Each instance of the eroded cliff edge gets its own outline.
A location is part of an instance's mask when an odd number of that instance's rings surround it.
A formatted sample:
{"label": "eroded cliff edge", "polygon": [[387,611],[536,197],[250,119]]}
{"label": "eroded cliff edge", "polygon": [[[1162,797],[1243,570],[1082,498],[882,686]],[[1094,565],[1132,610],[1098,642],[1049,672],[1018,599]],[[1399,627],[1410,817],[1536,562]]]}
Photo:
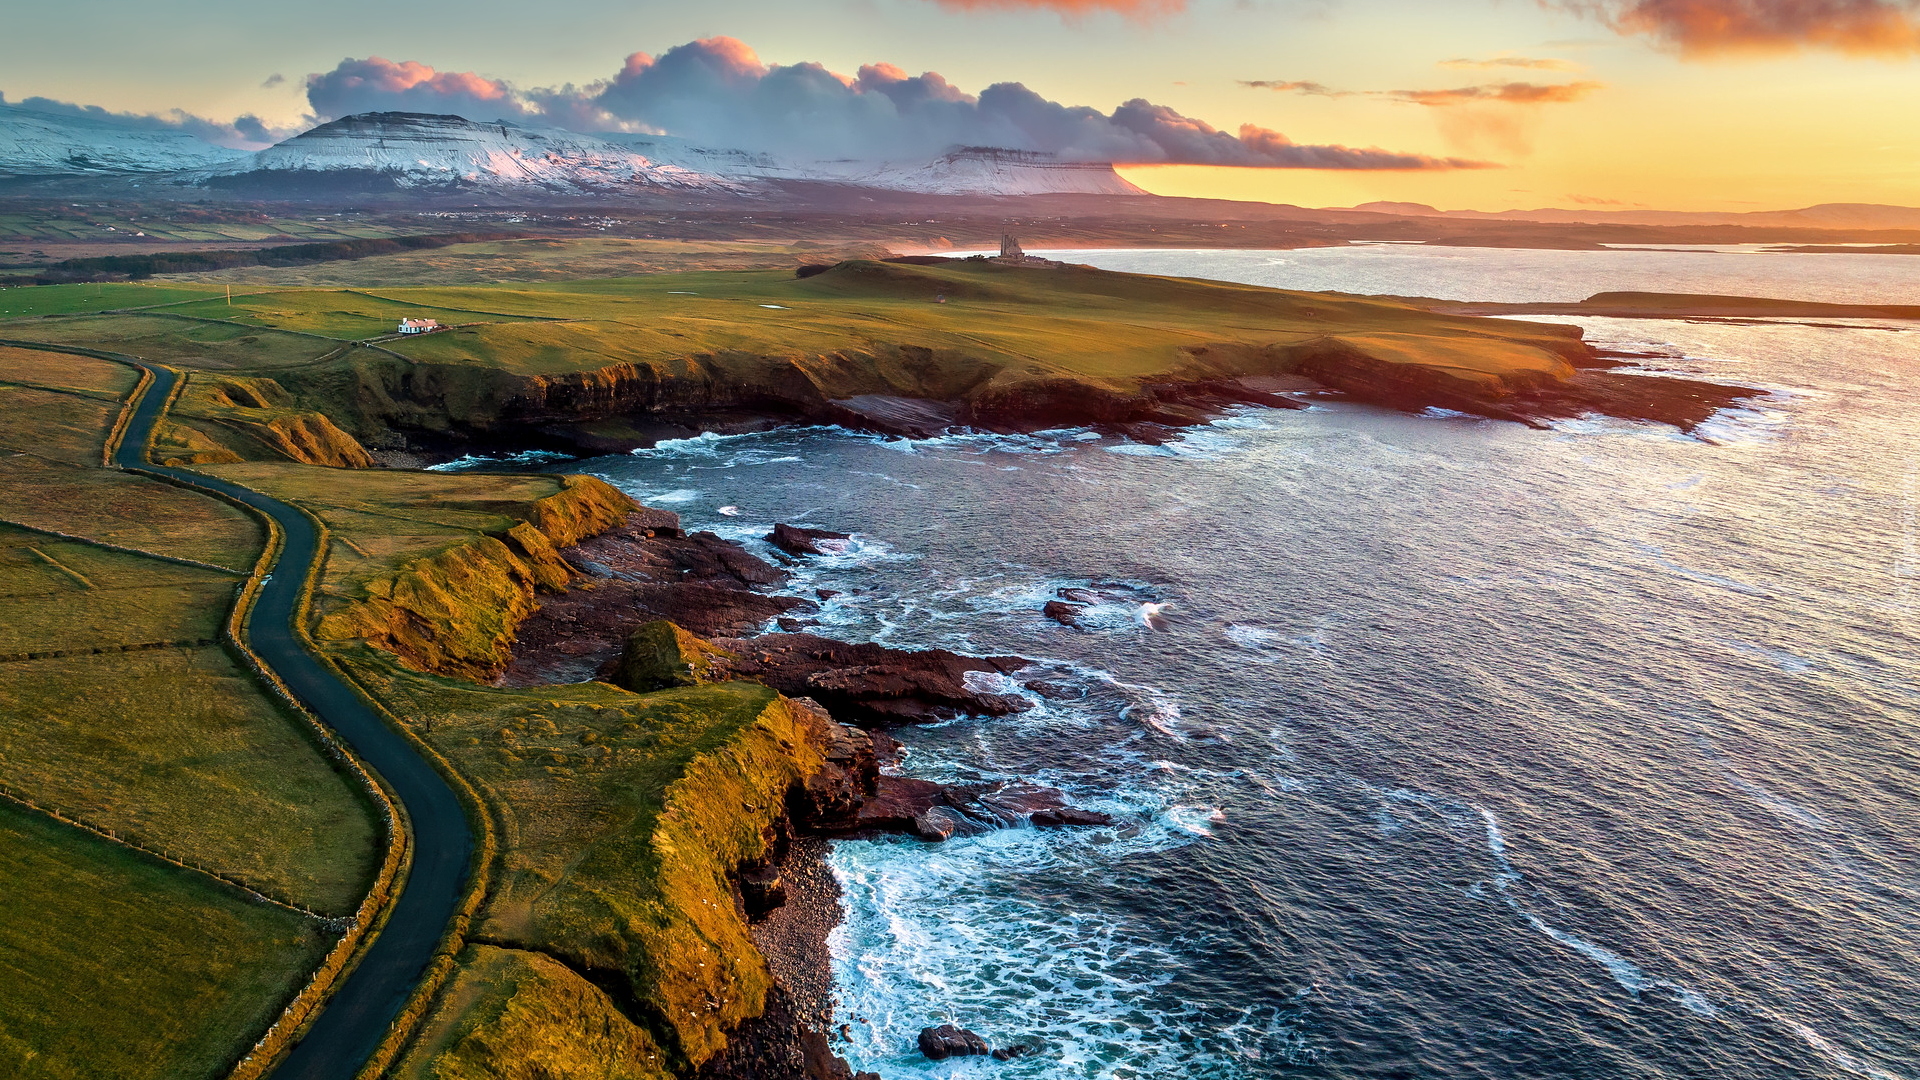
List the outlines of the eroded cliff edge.
{"label": "eroded cliff edge", "polygon": [[297,400],[332,417],[368,445],[392,449],[541,444],[578,452],[613,452],[706,431],[734,432],[790,423],[826,423],[914,437],[962,427],[1010,432],[1086,424],[1153,441],[1240,403],[1298,408],[1296,392],[1318,388],[1401,409],[1442,408],[1531,423],[1591,412],[1691,426],[1751,389],[1682,378],[1637,377],[1630,358],[1601,356],[1573,327],[1438,312],[1411,302],[1114,273],[1081,267],[922,259],[903,262],[850,261],[802,278],[718,274],[701,289],[658,290],[612,285],[581,296],[471,293],[462,300],[540,311],[539,319],[479,323],[278,373]]}

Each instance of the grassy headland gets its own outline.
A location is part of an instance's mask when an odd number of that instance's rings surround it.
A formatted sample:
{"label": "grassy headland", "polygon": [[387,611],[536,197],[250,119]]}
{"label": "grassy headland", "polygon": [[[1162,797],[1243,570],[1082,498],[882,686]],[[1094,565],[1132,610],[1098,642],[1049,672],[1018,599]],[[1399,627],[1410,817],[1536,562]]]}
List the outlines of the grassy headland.
{"label": "grassy headland", "polygon": [[[128,352],[193,369],[251,378],[250,390],[201,409],[264,408],[318,415],[376,450],[481,440],[617,449],[692,430],[775,422],[839,422],[894,429],[886,402],[915,401],[932,421],[1015,429],[1070,423],[1192,423],[1241,392],[1237,379],[1302,375],[1362,397],[1410,407],[1438,404],[1503,414],[1518,396],[1563,385],[1591,355],[1574,329],[1442,314],[1396,301],[993,261],[881,262],[854,260],[802,278],[790,270],[715,271],[515,285],[317,289],[270,289],[148,307],[131,291],[119,311],[102,310],[82,285],[30,306],[46,315],[0,322],[0,329],[23,338]],[[307,435],[264,439],[279,457],[346,465],[352,454],[313,417],[297,423]],[[181,435],[186,460],[218,461],[217,444],[253,456],[188,408],[182,418],[203,436]],[[400,316],[435,318],[448,329],[408,339],[391,333]],[[230,432],[248,421],[225,413],[214,418]]]}

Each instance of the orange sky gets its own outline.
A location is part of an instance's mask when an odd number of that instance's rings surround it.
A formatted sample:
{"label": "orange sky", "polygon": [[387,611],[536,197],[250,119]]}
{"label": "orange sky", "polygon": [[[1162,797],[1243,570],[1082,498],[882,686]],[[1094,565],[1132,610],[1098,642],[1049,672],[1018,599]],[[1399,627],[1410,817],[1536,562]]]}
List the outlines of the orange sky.
{"label": "orange sky", "polygon": [[180,4],[132,6],[103,21],[80,5],[18,5],[0,42],[0,89],[11,102],[35,95],[147,114],[176,108],[223,121],[245,111],[289,130],[311,112],[304,79],[353,57],[380,56],[529,87],[586,86],[619,71],[627,55],[721,34],[742,38],[770,64],[818,63],[843,74],[873,63],[938,73],[968,93],[1016,80],[1050,101],[1106,111],[1139,97],[1231,133],[1248,124],[1306,143],[1495,162],[1500,168],[1406,172],[1168,167],[1126,169],[1129,179],[1154,192],[1333,206],[1383,199],[1487,210],[1548,206],[1736,210],[1787,208],[1823,202],[1920,203],[1920,0],[1154,0],[710,0],[698,6],[638,0],[559,0],[538,9],[502,0],[336,0],[323,19],[307,8],[242,0],[181,0]]}

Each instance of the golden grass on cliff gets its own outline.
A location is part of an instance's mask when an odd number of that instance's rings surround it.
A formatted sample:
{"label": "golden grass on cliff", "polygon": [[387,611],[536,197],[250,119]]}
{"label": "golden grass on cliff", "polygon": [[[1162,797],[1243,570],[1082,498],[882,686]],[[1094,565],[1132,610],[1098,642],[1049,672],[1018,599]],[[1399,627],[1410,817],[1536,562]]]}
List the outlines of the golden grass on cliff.
{"label": "golden grass on cliff", "polygon": [[[636,695],[602,683],[511,690],[413,673],[370,651],[341,652],[358,677],[428,737],[484,792],[502,824],[501,872],[475,931],[490,944],[559,956],[576,972],[568,997],[579,1000],[587,984],[577,971],[626,984],[635,998],[657,1010],[672,1033],[668,1049],[698,1063],[725,1043],[725,1029],[759,1012],[771,979],[734,902],[726,874],[742,860],[763,854],[763,829],[784,812],[784,793],[821,763],[817,723],[764,686],[742,683],[703,685]],[[459,1041],[448,1032],[474,1030],[475,1021],[506,1008],[507,992],[496,988],[453,995],[433,1022],[452,1054]],[[538,1045],[557,1037],[560,1029],[542,1026],[520,1037]]]}
{"label": "golden grass on cliff", "polygon": [[481,945],[466,950],[442,997],[442,1002],[393,1074],[406,1080],[545,1080],[558,1076],[574,1080],[671,1080],[666,1056],[647,1030],[626,1016],[606,992],[562,964],[539,953]]}
{"label": "golden grass on cliff", "polygon": [[282,460],[341,468],[371,468],[375,462],[362,446],[322,413],[296,408],[290,395],[273,379],[193,371],[169,413],[170,422],[154,441],[153,458],[167,464],[225,463],[246,460]]}
{"label": "golden grass on cliff", "polygon": [[329,943],[312,921],[281,908],[251,902],[202,876],[145,858],[80,830],[0,801],[0,951],[6,993],[0,993],[0,1062],[19,1080],[198,1080],[222,1076],[243,1049],[259,1036]]}
{"label": "golden grass on cliff", "polygon": [[256,462],[210,466],[206,471],[304,506],[323,518],[336,537],[320,586],[326,598],[363,598],[366,583],[408,562],[477,536],[504,533],[533,513],[533,505],[564,490],[564,479],[549,474],[517,476],[385,470],[348,473],[308,466]]}
{"label": "golden grass on cliff", "polygon": [[417,669],[489,679],[505,666],[516,627],[534,608],[536,591],[565,588],[572,573],[556,550],[617,524],[635,507],[631,500],[597,478],[385,471],[342,472],[306,467],[249,463],[208,467],[209,471],[307,507],[327,522],[335,537],[321,580],[317,633],[325,640],[366,639],[392,651]]}

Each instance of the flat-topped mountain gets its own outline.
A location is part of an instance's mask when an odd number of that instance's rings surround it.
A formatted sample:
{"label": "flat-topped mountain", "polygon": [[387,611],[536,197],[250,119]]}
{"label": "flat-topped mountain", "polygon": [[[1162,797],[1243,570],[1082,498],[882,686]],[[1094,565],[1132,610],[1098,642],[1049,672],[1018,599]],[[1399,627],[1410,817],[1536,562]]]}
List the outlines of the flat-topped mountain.
{"label": "flat-topped mountain", "polygon": [[219,187],[289,187],[328,178],[370,189],[532,188],[559,193],[615,192],[638,189],[738,194],[747,190],[738,180],[668,162],[656,161],[630,147],[559,129],[526,127],[503,121],[481,124],[456,115],[378,112],[352,115],[319,126],[226,167],[210,182]]}
{"label": "flat-topped mountain", "polygon": [[332,120],[256,153],[213,146],[182,130],[150,126],[124,118],[71,115],[0,106],[0,177],[138,177],[169,186],[225,191],[243,195],[303,196],[348,193],[472,193],[511,196],[671,196],[773,198],[794,182],[923,194],[1005,196],[1047,194],[1146,195],[1103,162],[1063,162],[1052,155],[993,147],[957,147],[932,160],[795,160],[739,149],[706,147],[668,136],[610,133],[590,134],[499,120],[483,122],[448,114],[373,111]]}

